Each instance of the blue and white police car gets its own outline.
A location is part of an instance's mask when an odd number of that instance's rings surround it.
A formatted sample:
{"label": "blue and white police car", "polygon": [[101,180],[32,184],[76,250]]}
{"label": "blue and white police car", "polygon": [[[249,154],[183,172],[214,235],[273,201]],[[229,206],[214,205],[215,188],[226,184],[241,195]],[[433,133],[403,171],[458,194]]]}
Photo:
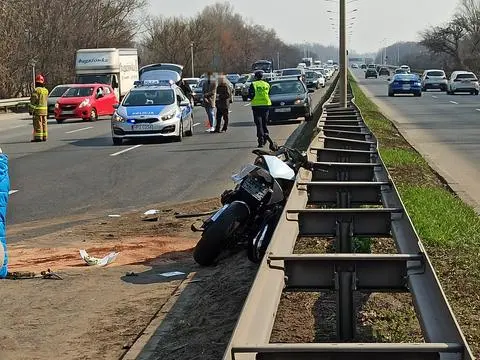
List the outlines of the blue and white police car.
{"label": "blue and white police car", "polygon": [[189,100],[183,93],[181,89],[171,80],[144,80],[142,81],[135,81],[134,86],[117,107],[115,112],[112,117],[111,123],[112,137],[114,145],[121,145],[124,139],[151,137],[174,137],[177,141],[181,141],[184,136],[193,136],[193,108]]}

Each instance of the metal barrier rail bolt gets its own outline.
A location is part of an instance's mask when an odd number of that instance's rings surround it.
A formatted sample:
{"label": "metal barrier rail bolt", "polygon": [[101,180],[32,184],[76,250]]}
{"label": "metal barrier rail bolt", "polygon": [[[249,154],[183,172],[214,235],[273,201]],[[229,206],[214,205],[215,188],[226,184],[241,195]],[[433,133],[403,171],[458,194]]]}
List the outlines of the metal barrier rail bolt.
{"label": "metal barrier rail bolt", "polygon": [[[347,108],[339,108],[337,90],[324,106],[318,125],[321,134],[310,145],[308,157],[316,163],[313,171],[303,171],[298,177],[266,254],[260,266],[223,358],[225,360],[254,360],[327,359],[331,360],[386,359],[390,360],[411,359],[474,360],[473,355],[450,307],[431,263],[379,154],[377,141],[364,122],[361,113],[352,100],[350,88]],[[356,343],[356,314],[353,295],[358,291],[371,292],[407,292],[411,294],[425,343]],[[336,343],[271,343],[270,339],[283,291],[334,291],[336,298]],[[353,239],[358,236],[375,237],[392,237],[395,243],[398,254],[360,254],[353,251]],[[325,254],[294,254],[294,248],[298,237],[333,237],[336,252]]]}

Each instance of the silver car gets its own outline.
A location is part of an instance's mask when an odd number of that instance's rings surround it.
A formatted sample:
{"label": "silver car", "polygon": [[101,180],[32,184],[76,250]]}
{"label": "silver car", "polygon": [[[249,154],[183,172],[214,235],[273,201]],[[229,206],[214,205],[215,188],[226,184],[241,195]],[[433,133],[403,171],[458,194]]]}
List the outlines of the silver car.
{"label": "silver car", "polygon": [[126,95],[113,114],[111,122],[112,138],[114,145],[121,145],[124,139],[132,138],[155,137],[173,137],[178,141],[182,141],[184,135],[189,136],[193,136],[193,107],[180,88],[172,81],[165,83],[165,81],[153,80],[151,81],[136,81],[133,89]]}
{"label": "silver car", "polygon": [[445,73],[443,70],[432,69],[428,70],[425,70],[421,78],[422,87],[422,91],[426,91],[429,89],[438,89],[442,91],[447,91],[448,85],[448,81]]}
{"label": "silver car", "polygon": [[69,88],[73,86],[72,84],[63,84],[55,87],[52,90],[48,96],[47,102],[48,110],[48,116],[54,116],[54,113],[55,105],[57,101]]}

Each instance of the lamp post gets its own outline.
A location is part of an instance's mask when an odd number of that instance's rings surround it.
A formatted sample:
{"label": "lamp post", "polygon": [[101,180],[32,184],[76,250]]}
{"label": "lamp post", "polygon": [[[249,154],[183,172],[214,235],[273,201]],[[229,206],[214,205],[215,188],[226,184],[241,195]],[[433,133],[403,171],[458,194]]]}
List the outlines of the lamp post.
{"label": "lamp post", "polygon": [[194,42],[191,42],[190,46],[191,50],[191,76],[194,77],[195,77],[194,72]]}
{"label": "lamp post", "polygon": [[347,106],[347,70],[346,63],[347,65],[346,44],[346,0],[339,0],[340,6],[339,12],[340,16],[340,23],[339,30],[340,44],[339,48],[340,72],[339,86],[340,94],[340,106],[346,108]]}
{"label": "lamp post", "polygon": [[32,75],[33,89],[35,89],[35,85],[36,71],[36,62],[38,62],[34,59],[33,58],[30,62],[30,64],[32,67]]}

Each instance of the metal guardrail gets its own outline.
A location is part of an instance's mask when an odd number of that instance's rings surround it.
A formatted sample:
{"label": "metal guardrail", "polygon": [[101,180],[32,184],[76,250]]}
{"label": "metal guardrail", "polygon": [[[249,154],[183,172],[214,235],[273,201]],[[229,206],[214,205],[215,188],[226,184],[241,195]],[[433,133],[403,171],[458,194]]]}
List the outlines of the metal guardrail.
{"label": "metal guardrail", "polygon": [[[375,359],[451,359],[474,360],[473,355],[449,305],[430,261],[378,152],[377,140],[364,123],[360,112],[354,103],[350,91],[348,108],[339,108],[337,91],[323,107],[323,112],[318,124],[320,135],[310,145],[309,158],[317,163],[314,171],[299,174],[267,252],[261,264],[223,358],[225,360],[249,360],[258,359],[275,360],[300,359],[305,360],[324,358],[332,360]],[[378,292],[410,292],[425,341],[421,343],[355,343],[356,317],[353,294],[357,291]],[[336,328],[338,343],[269,343],[282,293],[297,290],[312,291],[335,291],[337,299],[336,310]],[[352,248],[354,236],[379,237],[392,237],[395,241],[398,254],[354,254]],[[293,254],[298,236],[303,237],[321,236],[335,238],[336,254]]]}
{"label": "metal guardrail", "polygon": [[22,97],[22,98],[2,99],[0,99],[0,109],[4,109],[6,111],[10,108],[17,108],[19,107],[28,105],[30,98],[28,97]]}

